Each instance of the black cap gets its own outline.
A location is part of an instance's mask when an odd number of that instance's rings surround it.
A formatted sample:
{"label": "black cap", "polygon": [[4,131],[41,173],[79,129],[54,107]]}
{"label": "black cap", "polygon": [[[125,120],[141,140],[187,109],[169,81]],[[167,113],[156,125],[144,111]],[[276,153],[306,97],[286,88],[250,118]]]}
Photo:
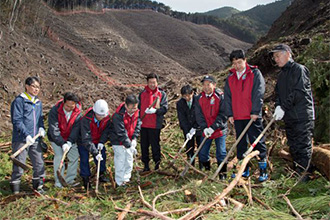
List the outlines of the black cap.
{"label": "black cap", "polygon": [[201,81],[203,83],[205,81],[209,81],[213,83],[216,83],[216,81],[213,76],[206,75],[206,77],[205,75]]}
{"label": "black cap", "polygon": [[288,45],[284,44],[280,44],[276,46],[269,52],[272,53],[273,53],[281,51],[286,51],[291,53],[292,55],[292,51],[291,49]]}

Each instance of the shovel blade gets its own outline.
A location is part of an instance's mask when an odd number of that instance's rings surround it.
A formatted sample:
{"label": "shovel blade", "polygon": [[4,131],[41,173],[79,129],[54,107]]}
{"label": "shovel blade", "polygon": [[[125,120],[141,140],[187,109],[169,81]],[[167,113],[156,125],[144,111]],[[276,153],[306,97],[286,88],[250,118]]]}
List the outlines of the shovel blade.
{"label": "shovel blade", "polygon": [[57,170],[57,176],[59,180],[62,185],[62,186],[67,187],[68,187],[68,185],[65,180],[61,174],[59,170]]}
{"label": "shovel blade", "polygon": [[30,170],[33,168],[31,166],[24,163],[20,161],[15,158],[11,158],[16,165],[19,166],[25,170]]}

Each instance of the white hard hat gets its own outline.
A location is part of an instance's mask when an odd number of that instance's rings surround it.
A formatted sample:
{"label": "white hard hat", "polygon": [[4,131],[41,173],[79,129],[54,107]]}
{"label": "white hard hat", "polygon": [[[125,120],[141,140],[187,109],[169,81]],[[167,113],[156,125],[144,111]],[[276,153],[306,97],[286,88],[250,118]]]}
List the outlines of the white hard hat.
{"label": "white hard hat", "polygon": [[97,114],[101,116],[105,116],[104,117],[108,115],[109,110],[108,105],[106,101],[102,99],[96,101],[93,107],[93,111]]}

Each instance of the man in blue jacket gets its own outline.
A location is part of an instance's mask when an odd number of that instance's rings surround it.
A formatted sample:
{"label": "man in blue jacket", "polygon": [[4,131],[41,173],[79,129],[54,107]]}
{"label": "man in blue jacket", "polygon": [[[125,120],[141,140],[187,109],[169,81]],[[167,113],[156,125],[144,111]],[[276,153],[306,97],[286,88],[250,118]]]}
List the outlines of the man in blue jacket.
{"label": "man in blue jacket", "polygon": [[[41,146],[39,138],[35,140],[33,138],[39,133],[43,138],[45,134],[42,109],[42,104],[37,96],[40,90],[41,83],[39,77],[28,77],[25,81],[25,91],[15,98],[11,105],[11,121],[13,125],[12,142],[12,152],[14,153],[26,144],[30,145],[27,149],[20,153],[16,158],[16,159],[25,164],[27,155],[29,156],[33,166],[33,176],[32,181],[33,189],[38,191],[40,193],[44,193],[43,189],[45,173],[45,170]],[[15,194],[19,193],[21,177],[23,173],[23,169],[15,164],[13,164],[13,169],[10,184],[12,192]]]}

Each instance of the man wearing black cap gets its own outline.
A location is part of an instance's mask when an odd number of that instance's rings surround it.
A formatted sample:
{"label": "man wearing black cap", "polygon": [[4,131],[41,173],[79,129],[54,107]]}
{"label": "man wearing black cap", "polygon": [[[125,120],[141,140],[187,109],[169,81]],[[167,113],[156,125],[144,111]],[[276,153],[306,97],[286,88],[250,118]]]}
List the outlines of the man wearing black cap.
{"label": "man wearing black cap", "polygon": [[[203,137],[202,135],[201,142],[204,138],[208,138],[199,153],[199,161],[200,169],[205,168],[205,170],[210,170],[210,147],[213,139],[215,140],[216,148],[216,157],[218,165],[223,161],[226,156],[226,148],[225,143],[227,127],[227,117],[225,116],[225,112],[224,97],[222,92],[216,89],[216,83],[215,79],[211,76],[204,76],[201,82],[203,83],[203,92],[197,97],[196,108],[195,113],[197,122],[203,132]],[[220,180],[224,180],[226,177],[226,172],[227,168],[226,163],[220,172],[219,176]]]}
{"label": "man wearing black cap", "polygon": [[[314,127],[314,107],[311,88],[310,75],[309,70],[304,66],[295,62],[292,58],[292,52],[289,46],[284,44],[279,44],[271,52],[272,58],[281,69],[278,78],[275,90],[276,96],[275,107],[276,105],[274,116],[276,120],[284,120],[286,129],[286,133],[291,154],[293,158],[296,172],[301,174],[308,168],[312,154],[312,135]],[[307,181],[309,177],[305,176],[304,180]]]}
{"label": "man wearing black cap", "polygon": [[[256,66],[252,66],[247,63],[244,51],[240,49],[232,51],[229,57],[233,67],[230,71],[229,75],[227,78],[224,90],[226,112],[229,122],[235,126],[237,139],[252,118],[253,122],[237,146],[237,158],[242,161],[243,155],[247,149],[247,135],[251,145],[263,130],[262,119],[261,115],[262,111],[263,100],[265,89],[265,84],[264,79],[260,71]],[[258,163],[260,171],[259,181],[262,182],[267,180],[268,176],[266,171],[267,165],[266,155],[267,151],[264,138],[262,138],[254,148],[260,152],[259,156],[260,160]],[[249,167],[247,165],[242,177],[249,177]],[[234,173],[232,177],[236,176]]]}

